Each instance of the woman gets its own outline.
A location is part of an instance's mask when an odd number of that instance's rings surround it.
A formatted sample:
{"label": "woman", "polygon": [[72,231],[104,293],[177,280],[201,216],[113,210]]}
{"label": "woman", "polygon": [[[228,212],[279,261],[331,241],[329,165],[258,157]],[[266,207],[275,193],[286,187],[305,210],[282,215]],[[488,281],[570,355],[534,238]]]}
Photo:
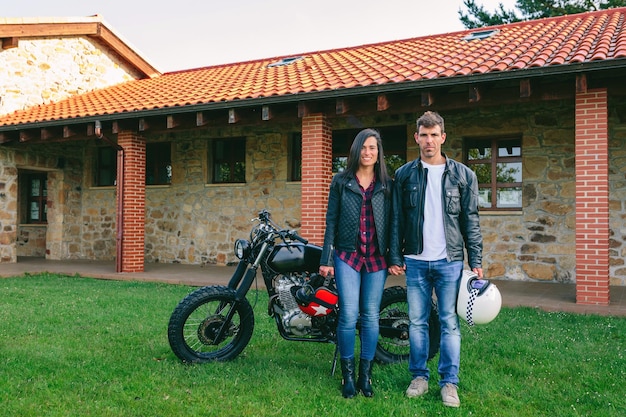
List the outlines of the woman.
{"label": "woman", "polygon": [[[337,330],[337,338],[342,374],[342,396],[351,399],[360,391],[368,398],[374,395],[371,383],[371,369],[379,334],[379,310],[387,274],[386,254],[388,250],[389,218],[391,199],[391,180],[386,169],[380,133],[372,129],[365,129],[357,134],[351,146],[346,169],[334,177],[330,185],[324,242],[319,271],[322,276],[335,275],[339,297],[339,320]],[[356,325],[359,315],[361,320],[360,336],[361,346],[358,380],[355,387],[355,351]]]}

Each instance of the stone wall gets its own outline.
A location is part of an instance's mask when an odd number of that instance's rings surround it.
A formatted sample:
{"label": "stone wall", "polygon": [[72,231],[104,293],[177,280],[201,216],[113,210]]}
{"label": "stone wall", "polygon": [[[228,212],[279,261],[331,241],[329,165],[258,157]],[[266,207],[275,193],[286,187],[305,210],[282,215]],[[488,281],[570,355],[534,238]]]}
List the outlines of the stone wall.
{"label": "stone wall", "polygon": [[16,262],[17,258],[16,243],[17,236],[18,194],[17,169],[15,165],[15,152],[11,149],[0,146],[0,262]]}
{"label": "stone wall", "polygon": [[[232,251],[234,239],[248,236],[253,216],[263,207],[272,211],[277,224],[296,229],[300,226],[300,182],[287,182],[287,135],[298,126],[281,126],[278,133],[257,127],[203,130],[147,136],[147,142],[172,141],[173,181],[169,186],[149,186],[146,191],[145,250],[146,262],[158,262],[192,264],[227,264],[235,261]],[[520,134],[523,139],[523,210],[515,212],[481,212],[481,225],[484,237],[484,264],[489,278],[553,282],[575,282],[575,163],[573,103],[555,101],[547,103],[468,111],[451,111],[444,114],[448,138],[443,148],[450,157],[461,160],[462,137],[477,137],[498,134]],[[36,146],[23,149],[38,150],[40,157],[16,157],[0,146],[1,161],[8,159],[11,163],[0,162],[0,193],[3,189],[6,197],[0,198],[0,251],[4,259],[11,258],[9,245],[3,244],[13,232],[11,208],[16,204],[12,190],[17,187],[15,180],[16,166],[33,165],[49,169],[49,188],[51,192],[47,244],[51,259],[115,259],[115,187],[90,187],[94,144],[87,145],[81,161],[70,161],[63,170],[51,169],[57,158],[42,159],[42,155],[68,153],[58,144],[51,144],[47,150]],[[626,285],[626,226],[626,124],[614,115],[610,120],[610,173],[611,285]],[[214,185],[206,183],[210,139],[225,137],[246,137],[246,184]],[[407,153],[410,160],[418,154],[412,136],[416,115],[406,114],[402,120],[362,118],[363,125],[403,124],[407,126]],[[346,128],[340,121],[332,121],[335,129]]]}
{"label": "stone wall", "polygon": [[16,251],[18,256],[33,257],[45,257],[46,253],[46,241],[47,225],[21,225],[19,228],[19,232],[17,236],[16,245],[17,243]]}
{"label": "stone wall", "polygon": [[[79,227],[77,212],[81,206],[81,179],[83,170],[82,157],[82,146],[78,152],[73,144],[40,144],[32,147],[19,147],[0,146],[0,262],[15,262],[18,256],[45,256],[50,259],[68,259],[81,257],[70,252],[70,245],[81,246],[82,231]],[[22,216],[19,197],[19,180],[21,172],[46,172],[48,185],[47,210],[48,226],[21,225]],[[42,239],[45,239],[45,247],[41,249]]]}
{"label": "stone wall", "polygon": [[56,38],[20,39],[18,47],[0,51],[0,114],[5,114],[33,106],[57,101],[93,90],[140,78],[140,74],[131,67],[125,64],[102,45],[88,38],[71,38]]}
{"label": "stone wall", "polygon": [[[522,134],[523,180],[523,210],[518,212],[481,212],[481,224],[484,240],[484,266],[487,272],[487,276],[517,280],[529,280],[571,282],[575,281],[575,256],[574,235],[575,231],[574,184],[574,150],[573,106],[562,101],[543,104],[536,104],[528,108],[494,110],[490,112],[470,112],[457,119],[448,117],[448,135],[457,138],[461,136],[477,137],[504,134]],[[447,148],[461,149],[462,143],[458,139],[447,143]]]}
{"label": "stone wall", "polygon": [[[626,166],[626,120],[622,121],[618,116],[618,112],[613,112],[613,116],[609,120],[610,131],[609,136],[609,178],[610,182],[609,197],[609,208],[610,216],[609,225],[610,229],[609,244],[609,250],[610,284],[625,286],[626,282]],[[626,100],[615,104],[623,109],[626,108]]]}
{"label": "stone wall", "polygon": [[[208,161],[210,141],[211,134],[197,131],[178,135],[153,136],[150,141],[172,141],[172,184],[163,186],[148,186],[146,192],[145,245],[146,262],[182,263],[187,264],[228,264],[236,261],[233,254],[234,241],[239,238],[248,238],[252,224],[250,220],[262,209],[269,209],[278,225],[298,230],[300,223],[300,182],[287,182],[287,134],[237,132],[246,137],[246,184],[220,185],[207,184]],[[115,259],[115,247],[115,187],[87,187],[82,198],[83,239],[81,255],[89,259]],[[90,176],[86,174],[83,179],[88,183]]]}
{"label": "stone wall", "polygon": [[200,264],[228,264],[236,261],[233,254],[234,241],[239,238],[248,238],[252,220],[262,208],[269,210],[278,225],[295,229],[300,227],[300,182],[287,183],[287,135],[266,133],[246,136],[246,184],[228,185],[218,185],[206,184],[210,141],[204,137],[193,134],[177,140],[173,153],[173,178],[171,187],[148,187],[146,195],[146,262],[174,262]]}

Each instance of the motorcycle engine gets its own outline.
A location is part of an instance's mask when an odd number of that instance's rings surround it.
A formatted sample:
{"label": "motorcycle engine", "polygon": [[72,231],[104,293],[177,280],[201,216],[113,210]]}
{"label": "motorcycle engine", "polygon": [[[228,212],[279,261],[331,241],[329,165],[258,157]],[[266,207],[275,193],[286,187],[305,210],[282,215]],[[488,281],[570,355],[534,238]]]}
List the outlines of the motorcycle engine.
{"label": "motorcycle engine", "polygon": [[275,287],[279,296],[280,303],[284,309],[280,312],[284,329],[289,333],[296,336],[305,336],[310,334],[312,326],[311,316],[307,315],[300,309],[294,296],[295,291],[291,291],[293,287],[299,288],[305,283],[303,278],[291,275],[289,276],[282,275],[277,280]]}

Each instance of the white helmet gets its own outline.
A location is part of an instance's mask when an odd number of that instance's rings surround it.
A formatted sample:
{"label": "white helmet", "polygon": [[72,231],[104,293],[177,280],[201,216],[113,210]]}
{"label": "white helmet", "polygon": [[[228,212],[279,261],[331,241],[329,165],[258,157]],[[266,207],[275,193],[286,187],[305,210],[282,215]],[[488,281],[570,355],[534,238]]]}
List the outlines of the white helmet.
{"label": "white helmet", "polygon": [[495,284],[487,280],[481,279],[471,270],[464,270],[461,280],[457,302],[457,314],[471,326],[475,324],[485,324],[491,322],[498,314],[501,308],[502,300],[501,295]]}

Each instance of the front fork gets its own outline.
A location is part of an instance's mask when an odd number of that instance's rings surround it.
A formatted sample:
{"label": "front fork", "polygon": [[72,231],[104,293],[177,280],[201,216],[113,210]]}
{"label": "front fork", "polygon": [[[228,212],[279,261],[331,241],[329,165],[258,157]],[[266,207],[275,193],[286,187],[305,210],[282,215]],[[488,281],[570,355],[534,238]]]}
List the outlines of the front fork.
{"label": "front fork", "polygon": [[[220,340],[229,327],[236,310],[237,304],[243,299],[244,299],[254,280],[261,260],[268,248],[267,242],[265,242],[262,247],[254,263],[250,265],[244,260],[240,261],[234,273],[229,282],[228,287],[236,291],[235,302],[231,305],[229,310],[220,329],[216,335],[215,340]],[[220,309],[225,306],[220,305]]]}

